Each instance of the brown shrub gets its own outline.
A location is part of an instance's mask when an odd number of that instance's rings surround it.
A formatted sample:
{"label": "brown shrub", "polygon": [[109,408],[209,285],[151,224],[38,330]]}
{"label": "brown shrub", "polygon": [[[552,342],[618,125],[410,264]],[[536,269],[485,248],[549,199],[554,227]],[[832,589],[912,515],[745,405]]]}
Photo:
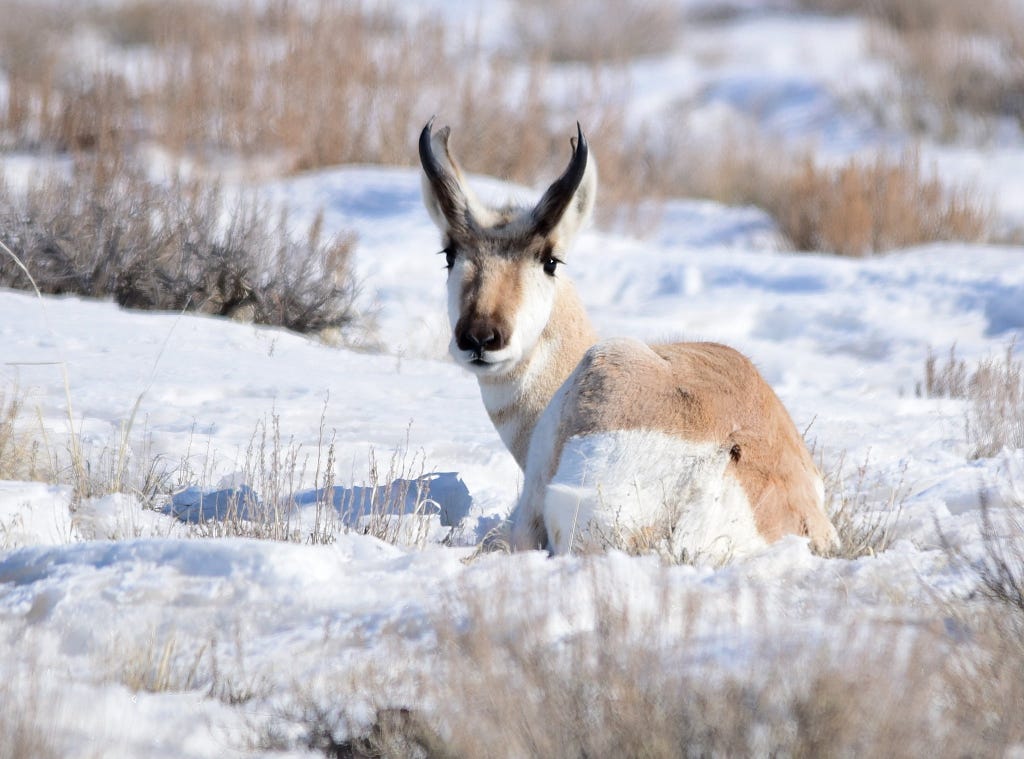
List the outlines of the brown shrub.
{"label": "brown shrub", "polygon": [[923,175],[917,153],[906,153],[895,163],[881,155],[872,161],[851,160],[838,169],[823,168],[808,156],[795,169],[781,173],[774,191],[759,203],[771,213],[797,249],[835,252],[841,255],[860,256],[937,240],[979,241],[986,235],[991,213],[966,189],[947,189],[936,179]]}

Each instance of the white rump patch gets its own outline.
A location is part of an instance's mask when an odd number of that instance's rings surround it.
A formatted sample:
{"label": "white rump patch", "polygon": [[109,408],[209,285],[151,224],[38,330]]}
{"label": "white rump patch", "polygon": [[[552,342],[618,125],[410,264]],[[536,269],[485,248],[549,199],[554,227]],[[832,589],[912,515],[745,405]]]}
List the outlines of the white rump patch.
{"label": "white rump patch", "polygon": [[572,438],[565,443],[556,474],[543,495],[543,514],[551,550],[557,554],[602,548],[649,549],[671,554],[672,559],[718,563],[759,550],[767,544],[757,530],[751,506],[738,480],[726,468],[730,460],[728,450],[711,443],[695,443],[655,431],[615,431]]}

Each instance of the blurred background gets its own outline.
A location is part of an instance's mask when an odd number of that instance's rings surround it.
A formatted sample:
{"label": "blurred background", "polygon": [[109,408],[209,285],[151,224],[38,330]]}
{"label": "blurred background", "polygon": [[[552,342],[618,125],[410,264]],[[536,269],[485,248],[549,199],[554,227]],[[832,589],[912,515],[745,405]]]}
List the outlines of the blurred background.
{"label": "blurred background", "polygon": [[[521,0],[406,3],[297,0],[175,0],[0,0],[0,146],[6,183],[0,190],[0,228],[8,244],[32,266],[44,291],[110,295],[132,307],[194,307],[217,314],[252,306],[247,267],[285,277],[278,249],[314,268],[326,266],[341,283],[355,241],[350,234],[325,240],[316,226],[298,243],[281,235],[264,211],[234,208],[224,190],[340,164],[415,165],[415,137],[431,114],[454,127],[456,153],[470,171],[530,185],[552,179],[566,161],[575,120],[581,121],[601,168],[600,225],[643,236],[667,198],[694,197],[763,208],[777,223],[782,247],[862,256],[939,239],[1020,243],[1024,235],[1024,4],[1017,0],[979,0],[970,4],[943,0],[593,0]],[[307,331],[337,325],[351,297],[344,286],[319,294],[333,303],[307,325],[286,302],[299,296],[283,287],[273,316],[257,306],[255,318]],[[0,262],[0,285],[28,287],[20,268]],[[235,242],[225,246],[214,231],[229,216]],[[214,249],[260,249],[252,263]],[[296,288],[322,278],[300,275]]]}

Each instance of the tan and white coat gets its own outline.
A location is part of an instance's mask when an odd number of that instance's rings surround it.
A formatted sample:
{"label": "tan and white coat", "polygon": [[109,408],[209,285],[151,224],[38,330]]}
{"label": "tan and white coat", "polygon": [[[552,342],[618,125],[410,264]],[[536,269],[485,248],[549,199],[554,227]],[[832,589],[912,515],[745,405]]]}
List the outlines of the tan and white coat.
{"label": "tan and white coat", "polygon": [[499,434],[525,473],[523,492],[510,517],[512,545],[517,549],[546,548],[558,554],[600,546],[632,547],[655,546],[679,558],[722,560],[749,553],[787,534],[805,535],[821,550],[836,544],[836,534],[824,511],[822,479],[787,411],[750,361],[737,351],[719,344],[696,342],[650,345],[631,339],[598,340],[571,282],[561,271],[570,243],[593,209],[597,173],[582,131],[578,131],[569,165],[533,208],[487,208],[475,197],[448,149],[449,129],[434,131],[429,123],[419,138],[425,204],[443,236],[448,265],[448,307],[452,330],[450,349],[454,358],[477,376],[486,409]]}

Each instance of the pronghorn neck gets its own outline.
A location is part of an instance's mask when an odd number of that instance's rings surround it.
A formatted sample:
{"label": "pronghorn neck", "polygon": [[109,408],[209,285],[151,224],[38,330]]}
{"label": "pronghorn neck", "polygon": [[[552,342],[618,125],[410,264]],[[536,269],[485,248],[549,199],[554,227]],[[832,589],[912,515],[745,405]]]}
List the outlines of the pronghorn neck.
{"label": "pronghorn neck", "polygon": [[556,298],[549,321],[532,350],[508,372],[499,376],[483,375],[478,377],[484,405],[497,431],[521,468],[525,471],[530,438],[542,411],[546,408],[554,394],[574,369],[588,349],[597,342],[597,336],[572,285],[565,281]]}

